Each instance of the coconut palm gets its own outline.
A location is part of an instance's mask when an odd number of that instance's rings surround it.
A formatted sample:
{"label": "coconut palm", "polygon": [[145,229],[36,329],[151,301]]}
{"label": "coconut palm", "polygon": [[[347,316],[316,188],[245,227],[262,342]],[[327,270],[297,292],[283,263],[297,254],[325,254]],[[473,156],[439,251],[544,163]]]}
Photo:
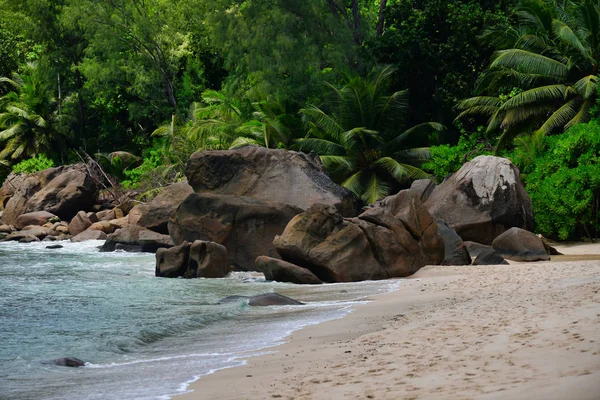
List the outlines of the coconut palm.
{"label": "coconut palm", "polygon": [[54,114],[56,106],[48,80],[45,79],[35,63],[29,63],[24,74],[14,74],[12,79],[4,77],[0,78],[0,82],[9,86],[12,90],[0,98],[0,143],[3,147],[0,153],[0,160],[11,163],[43,153],[53,153],[59,145],[60,137],[51,128],[51,118],[57,118]]}
{"label": "coconut palm", "polygon": [[496,52],[488,69],[481,75],[478,85],[479,96],[461,101],[456,107],[460,112],[458,118],[481,115],[488,118],[487,133],[501,132],[498,148],[502,147],[517,135],[538,130],[544,135],[565,129],[590,119],[590,110],[595,102],[598,84],[597,76],[600,59],[600,1],[566,1],[522,0],[517,7],[518,26],[509,28],[497,27],[488,31],[484,36],[494,44],[505,49]]}
{"label": "coconut palm", "polygon": [[299,148],[304,151],[315,151],[332,177],[357,195],[364,203],[369,204],[388,195],[413,179],[429,178],[430,176],[419,168],[422,162],[429,158],[428,148],[424,147],[411,148],[414,142],[426,143],[427,134],[443,131],[443,126],[437,123],[427,122],[406,129],[406,113],[408,109],[408,94],[406,90],[389,94],[389,82],[394,69],[388,66],[375,71],[366,79],[344,76],[344,85],[340,88],[329,84],[332,95],[331,110],[326,111],[321,107],[311,105],[299,111],[309,129],[308,136],[297,141]]}
{"label": "coconut palm", "polygon": [[257,145],[272,148],[281,148],[290,149],[294,144],[296,139],[305,135],[301,120],[296,115],[297,108],[290,104],[284,101],[274,100],[262,100],[251,104],[255,110],[252,114],[253,119],[245,122],[238,128],[236,132],[239,136],[232,142],[231,147],[239,147],[245,145]]}

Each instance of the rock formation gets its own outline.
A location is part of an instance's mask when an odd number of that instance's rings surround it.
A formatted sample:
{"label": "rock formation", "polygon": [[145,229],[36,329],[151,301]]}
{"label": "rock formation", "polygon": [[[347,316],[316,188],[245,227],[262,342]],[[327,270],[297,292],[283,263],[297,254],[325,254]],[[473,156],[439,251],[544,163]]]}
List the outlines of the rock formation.
{"label": "rock formation", "polygon": [[441,263],[444,257],[444,244],[437,232],[437,225],[420,200],[416,193],[406,190],[385,199],[373,207],[369,208],[358,217],[344,219],[334,207],[318,204],[293,218],[281,236],[276,237],[274,243],[277,250],[284,260],[308,269],[321,280],[325,282],[345,282],[382,279],[407,276],[413,274],[424,265]]}
{"label": "rock formation", "polygon": [[231,264],[242,270],[253,270],[256,258],[261,255],[279,257],[273,245],[274,237],[283,232],[284,228],[294,215],[298,214],[302,210],[285,204],[254,199],[246,197],[202,193],[189,195],[181,204],[169,224],[169,231],[174,243],[178,245],[185,241],[192,242],[196,240],[212,241],[221,244],[227,248]]}
{"label": "rock formation", "polygon": [[499,235],[512,227],[517,227],[532,231],[533,227],[533,213],[530,199],[521,183],[518,169],[507,159],[489,156],[479,156],[466,164],[456,173],[435,188],[425,204],[432,215],[455,230],[463,240],[489,244]]}
{"label": "rock formation", "polygon": [[517,261],[546,261],[550,260],[550,256],[548,255],[542,239],[533,233],[519,228],[511,228],[494,239],[492,247],[506,259]]}
{"label": "rock formation", "polygon": [[343,216],[354,217],[358,210],[357,200],[351,192],[333,182],[324,172],[318,157],[299,152],[289,151],[252,146],[246,146],[235,150],[203,151],[195,153],[191,156],[187,164],[186,173],[189,183],[196,193],[208,193],[221,195],[242,196],[264,201],[281,203],[304,210],[317,203],[335,206]]}

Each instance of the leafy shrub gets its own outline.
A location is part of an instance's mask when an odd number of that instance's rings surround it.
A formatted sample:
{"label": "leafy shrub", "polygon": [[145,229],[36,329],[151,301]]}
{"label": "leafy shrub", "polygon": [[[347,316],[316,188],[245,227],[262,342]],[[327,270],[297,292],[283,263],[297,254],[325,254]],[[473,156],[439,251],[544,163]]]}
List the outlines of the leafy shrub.
{"label": "leafy shrub", "polygon": [[44,170],[49,168],[54,167],[54,162],[43,154],[40,154],[36,156],[22,161],[12,167],[12,171],[15,173],[25,173],[27,174]]}
{"label": "leafy shrub", "polygon": [[531,198],[536,220],[536,230],[544,235],[564,240],[597,237],[600,223],[598,208],[600,197],[600,124],[595,121],[585,124],[579,124],[562,134],[545,138],[547,151],[533,161],[525,178],[526,188]]}
{"label": "leafy shrub", "polygon": [[479,132],[469,136],[463,135],[459,140],[458,144],[454,146],[446,145],[432,146],[430,149],[431,158],[427,162],[423,164],[423,169],[432,174],[441,182],[447,176],[456,172],[465,162],[469,161],[477,156],[484,154],[491,154],[493,150],[492,146],[484,140],[480,139]]}
{"label": "leafy shrub", "polygon": [[182,177],[183,173],[184,164],[174,161],[171,156],[168,145],[163,141],[156,141],[154,146],[146,150],[143,155],[143,162],[136,168],[123,170],[126,179],[120,182],[125,189],[133,189],[149,191],[156,188],[164,186],[177,181]]}

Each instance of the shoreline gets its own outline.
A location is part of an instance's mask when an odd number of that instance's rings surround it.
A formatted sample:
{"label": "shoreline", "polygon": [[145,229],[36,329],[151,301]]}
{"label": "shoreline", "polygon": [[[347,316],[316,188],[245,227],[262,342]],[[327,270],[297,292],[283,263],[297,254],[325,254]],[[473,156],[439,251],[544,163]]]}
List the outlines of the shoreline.
{"label": "shoreline", "polygon": [[514,398],[553,399],[597,399],[600,394],[600,339],[597,326],[600,322],[600,261],[584,259],[600,253],[599,244],[568,244],[557,248],[567,256],[582,255],[584,260],[535,263],[512,263],[508,266],[427,266],[401,283],[396,291],[367,298],[372,302],[357,307],[345,317],[302,328],[288,336],[285,343],[270,349],[269,354],[248,358],[245,365],[221,370],[202,377],[188,386],[188,392],[173,396],[173,400],[222,399],[243,399],[434,398],[471,398],[494,399]]}

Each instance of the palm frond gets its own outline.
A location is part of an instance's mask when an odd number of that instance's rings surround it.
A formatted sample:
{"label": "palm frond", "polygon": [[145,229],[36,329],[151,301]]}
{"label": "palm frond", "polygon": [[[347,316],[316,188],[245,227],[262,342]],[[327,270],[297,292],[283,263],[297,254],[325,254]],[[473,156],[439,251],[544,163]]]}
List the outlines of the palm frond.
{"label": "palm frond", "polygon": [[359,170],[346,179],[341,185],[342,186],[349,190],[353,193],[359,198],[361,198],[363,193],[365,189],[363,175],[365,175],[364,170]]}
{"label": "palm frond", "polygon": [[240,136],[233,140],[234,141],[230,144],[229,149],[234,149],[242,147],[249,145],[256,145],[265,147],[264,142],[258,140],[253,138],[246,137]]}
{"label": "palm frond", "polygon": [[299,112],[301,115],[303,120],[312,122],[325,132],[327,134],[339,141],[342,134],[345,130],[336,120],[319,108],[313,105],[309,105],[309,106],[300,110]]}
{"label": "palm frond", "polygon": [[302,138],[296,140],[297,148],[301,151],[308,153],[313,151],[321,155],[346,155],[346,148],[342,145],[325,139],[315,138]]}
{"label": "palm frond", "polygon": [[568,129],[576,124],[588,122],[591,118],[590,114],[590,110],[596,101],[590,100],[585,100],[579,109],[577,113],[563,128]]}
{"label": "palm frond", "polygon": [[505,102],[500,108],[502,110],[508,110],[530,104],[534,104],[542,102],[561,100],[564,100],[570,90],[570,87],[560,84],[555,84],[531,89],[518,94]]}
{"label": "palm frond", "polygon": [[538,54],[524,50],[518,49],[498,50],[494,55],[490,68],[501,67],[514,69],[524,73],[548,76],[560,79],[566,79],[569,73],[568,67],[564,64],[551,58]]}
{"label": "palm frond", "polygon": [[24,132],[24,128],[23,124],[21,124],[17,123],[6,129],[2,131],[0,131],[0,142],[2,142],[14,137],[15,136],[19,135]]}
{"label": "palm frond", "polygon": [[355,167],[352,157],[343,156],[329,155],[321,155],[320,159],[324,167],[328,170],[341,170],[347,172],[351,172]]}
{"label": "palm frond", "polygon": [[581,101],[577,98],[572,99],[562,106],[551,115],[539,129],[539,131],[545,134],[549,134],[556,130],[565,126],[568,122],[574,118],[577,113]]}
{"label": "palm frond", "polygon": [[371,204],[378,200],[382,199],[390,194],[392,186],[388,183],[383,180],[375,173],[371,171],[371,176],[370,176],[362,194],[360,196],[361,200],[366,204]]}
{"label": "palm frond", "polygon": [[584,77],[575,83],[573,86],[578,93],[586,100],[590,99],[596,96],[598,87],[598,77],[594,75],[589,75]]}
{"label": "palm frond", "polygon": [[402,150],[393,153],[393,157],[397,160],[400,160],[408,162],[415,162],[420,163],[431,159],[431,153],[429,147],[421,147],[419,148],[414,148]]}
{"label": "palm frond", "polygon": [[583,58],[588,60],[593,63],[595,62],[589,51],[591,49],[583,45],[579,38],[567,24],[560,20],[554,20],[552,25],[555,35],[566,44],[580,53]]}
{"label": "palm frond", "polygon": [[498,107],[502,106],[502,101],[500,98],[491,96],[476,96],[459,101],[455,107],[459,110],[463,110],[470,109],[476,107],[494,107],[498,108]]}
{"label": "palm frond", "polygon": [[418,124],[406,130],[387,143],[385,146],[393,150],[404,142],[409,138],[415,135],[427,135],[436,132],[442,132],[445,130],[445,126],[439,123],[433,122],[427,122]]}

